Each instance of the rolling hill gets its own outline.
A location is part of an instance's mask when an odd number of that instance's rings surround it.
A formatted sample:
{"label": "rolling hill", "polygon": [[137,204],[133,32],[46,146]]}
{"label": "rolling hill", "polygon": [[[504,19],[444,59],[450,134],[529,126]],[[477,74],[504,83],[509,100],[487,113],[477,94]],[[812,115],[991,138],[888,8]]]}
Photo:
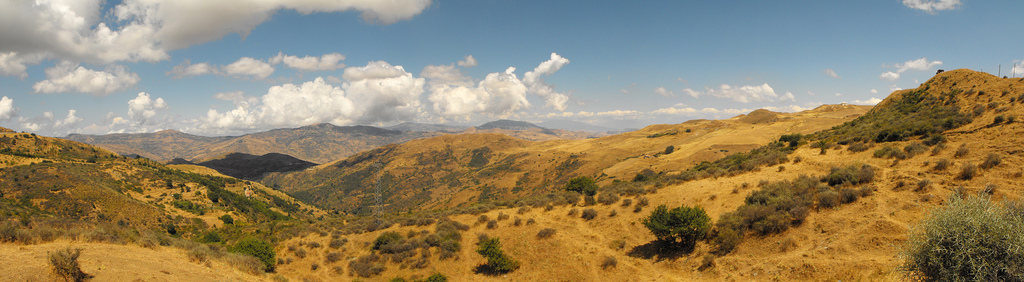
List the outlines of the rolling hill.
{"label": "rolling hill", "polygon": [[[207,173],[196,173],[190,168],[174,168],[143,158],[137,159],[124,157],[98,147],[62,139],[45,137],[27,133],[0,132],[0,192],[6,207],[23,216],[55,216],[66,219],[116,223],[129,226],[168,228],[172,225],[190,232],[197,232],[210,226],[222,225],[218,217],[229,214],[242,222],[261,222],[294,217],[307,218],[319,210],[303,204],[282,193],[264,187],[260,184]],[[245,189],[255,191],[253,197],[242,196]]]}
{"label": "rolling hill", "polygon": [[[312,280],[417,278],[440,272],[454,280],[564,280],[581,281],[794,280],[807,281],[842,280],[892,281],[915,280],[901,270],[900,250],[917,223],[953,195],[981,195],[999,202],[1020,201],[1024,180],[1020,152],[1024,151],[1024,124],[1018,119],[1024,112],[1024,79],[1005,79],[968,70],[945,71],[915,89],[897,91],[869,112],[797,138],[787,137],[793,143],[774,143],[758,148],[780,148],[785,158],[779,163],[750,165],[750,161],[764,156],[764,150],[744,151],[725,157],[705,156],[712,161],[694,166],[676,153],[644,159],[650,163],[633,163],[632,170],[648,167],[669,171],[651,180],[631,183],[645,188],[641,195],[624,194],[605,203],[572,203],[508,201],[494,208],[475,209],[473,213],[449,216],[460,230],[454,255],[443,255],[445,247],[412,248],[413,258],[403,251],[373,250],[372,245],[389,231],[408,236],[403,242],[413,247],[453,228],[449,223],[423,227],[414,224],[343,236],[346,242],[358,246],[312,256],[297,256],[305,244],[334,242],[332,236],[313,236],[283,241],[280,256],[288,262],[279,271],[288,276],[308,277]],[[640,224],[654,206],[701,206],[717,224],[727,215],[768,196],[783,202],[794,199],[778,188],[808,181],[822,191],[866,191],[843,199],[838,205],[826,204],[823,197],[814,198],[800,221],[785,219],[779,229],[747,230],[733,249],[720,251],[714,236],[689,251],[659,249],[654,237]],[[681,138],[669,132],[677,127],[716,123],[758,129],[757,124],[799,122],[798,118],[763,111],[724,121],[700,121],[644,128],[645,138]],[[500,239],[505,253],[521,263],[517,270],[495,276],[478,270],[486,260],[474,252],[474,243],[483,237]],[[322,170],[345,169],[383,160],[385,180],[408,148],[396,144],[318,168]],[[476,140],[494,142],[493,153],[538,143],[492,136],[478,136]],[[865,182],[830,181],[850,165],[871,171]],[[450,139],[453,157],[464,167],[483,154],[456,150],[462,143]],[[734,138],[777,140],[784,131],[759,131],[728,135]],[[816,109],[815,114],[829,112],[843,116],[843,105]],[[326,258],[333,252],[361,264],[334,262]],[[602,186],[597,195],[616,193],[619,184]],[[406,213],[392,208],[390,219],[401,222]],[[341,269],[309,271],[310,263],[323,263],[321,269]],[[691,178],[679,177],[692,172],[701,176]],[[595,217],[583,218],[591,209]],[[403,173],[403,181],[413,178]],[[647,154],[656,153],[652,145]]]}
{"label": "rolling hill", "polygon": [[[799,113],[773,113],[762,110],[727,120],[702,120],[673,125],[653,125],[638,131],[584,140],[530,141],[502,134],[488,133],[449,135],[414,140],[401,144],[393,144],[358,154],[347,159],[325,164],[302,172],[269,174],[263,182],[313,204],[357,214],[369,212],[377,173],[373,163],[382,163],[380,178],[386,190],[385,200],[392,211],[450,208],[474,203],[545,194],[560,189],[569,178],[583,175],[596,177],[605,184],[618,180],[630,181],[641,170],[676,171],[691,167],[703,161],[714,160],[733,153],[747,151],[778,139],[779,135],[793,133],[810,133],[835,126],[861,115],[872,107],[847,105],[831,105]],[[503,121],[486,128],[499,131],[503,128],[546,130],[527,123]],[[663,154],[670,145],[674,148],[672,154]],[[772,115],[769,120],[762,115]]]}

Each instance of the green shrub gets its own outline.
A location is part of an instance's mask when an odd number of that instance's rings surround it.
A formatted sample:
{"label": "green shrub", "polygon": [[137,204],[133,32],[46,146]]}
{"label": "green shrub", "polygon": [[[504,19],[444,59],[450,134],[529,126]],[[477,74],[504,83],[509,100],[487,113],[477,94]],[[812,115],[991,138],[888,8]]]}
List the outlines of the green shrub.
{"label": "green shrub", "polygon": [[232,224],[234,223],[234,221],[232,217],[230,215],[226,214],[219,217],[220,221],[221,219],[225,225]]}
{"label": "green shrub", "polygon": [[939,134],[934,135],[930,136],[923,141],[924,144],[928,146],[934,146],[941,143],[945,143],[948,139],[944,136]]}
{"label": "green shrub", "polygon": [[719,228],[717,233],[713,240],[713,242],[716,247],[715,253],[725,254],[730,252],[736,248],[743,240],[742,232],[732,228]]}
{"label": "green shrub", "polygon": [[345,245],[348,241],[348,239],[346,238],[343,238],[339,239],[332,239],[329,243],[329,247],[335,249],[337,249]]}
{"label": "green shrub", "polygon": [[841,197],[839,193],[833,189],[828,189],[817,194],[817,199],[820,207],[826,208],[830,208],[835,207],[839,205],[841,200]]}
{"label": "green shrub", "polygon": [[499,238],[490,238],[478,244],[477,253],[488,259],[486,266],[496,273],[507,273],[515,270],[519,268],[519,262],[504,253],[501,247]]}
{"label": "green shrub", "polygon": [[856,165],[855,164],[844,167],[833,167],[828,175],[823,177],[822,181],[827,182],[829,186],[850,185],[855,185],[869,183],[874,179],[874,171],[872,167],[866,164]]}
{"label": "green shrub", "polygon": [[552,228],[545,228],[538,232],[537,235],[538,238],[543,239],[549,238],[555,235],[556,233],[556,229]]}
{"label": "green shrub", "polygon": [[936,162],[934,169],[938,171],[943,171],[947,169],[951,164],[951,162],[947,159],[943,158]]}
{"label": "green shrub", "polygon": [[956,158],[960,158],[964,157],[968,155],[970,151],[969,150],[966,146],[965,144],[963,145],[962,145],[955,151],[954,156]]}
{"label": "green shrub", "polygon": [[581,217],[586,220],[591,220],[597,217],[597,211],[594,209],[590,208],[583,211]]}
{"label": "green shrub", "polygon": [[1001,156],[997,154],[993,153],[990,153],[983,162],[980,166],[983,169],[989,169],[999,165],[1001,162]]}
{"label": "green shrub", "polygon": [[862,152],[867,150],[871,147],[865,142],[854,142],[849,145],[847,149],[852,152]]}
{"label": "green shrub", "polygon": [[927,146],[923,145],[922,143],[914,142],[904,147],[904,152],[906,153],[907,157],[908,158],[912,158],[917,155],[925,152],[928,150]]}
{"label": "green shrub", "polygon": [[894,146],[890,145],[887,145],[882,148],[875,151],[873,155],[876,158],[884,158],[888,159],[891,158],[902,159],[906,159],[907,155],[904,151],[900,150]]}
{"label": "green shrub", "polygon": [[988,197],[972,196],[966,199],[955,196],[943,207],[935,210],[917,226],[913,228],[901,253],[903,260],[902,268],[910,274],[930,281],[937,280],[960,281],[1024,281],[1024,247],[1024,233],[1020,232],[1024,227],[1024,217],[1014,214],[1013,209],[993,203]]}
{"label": "green shrub", "polygon": [[565,190],[570,191],[576,192],[590,196],[592,196],[596,194],[598,187],[596,183],[592,178],[584,176],[580,176],[570,180],[565,186]]}
{"label": "green shrub", "polygon": [[784,143],[788,143],[788,147],[794,148],[798,147],[799,143],[803,136],[804,135],[802,135],[798,133],[796,134],[792,134],[784,135],[780,136],[779,141],[780,142]]}
{"label": "green shrub", "polygon": [[670,145],[666,147],[664,151],[664,154],[670,154],[674,152],[675,148],[674,146]]}
{"label": "green shrub", "polygon": [[684,205],[670,210],[666,205],[659,205],[650,215],[641,221],[652,233],[658,240],[673,243],[678,243],[686,247],[691,248],[697,241],[706,237],[711,228],[710,218],[700,206],[691,208]]}
{"label": "green shrub", "polygon": [[52,253],[48,253],[51,269],[55,275],[66,281],[85,281],[92,277],[91,275],[82,272],[78,261],[82,248],[73,248],[69,247]]}
{"label": "green shrub", "polygon": [[1002,123],[1006,120],[1006,116],[1003,115],[999,115],[995,117],[993,121],[993,125],[997,125]]}
{"label": "green shrub", "polygon": [[390,232],[385,232],[378,236],[374,241],[372,249],[377,250],[382,250],[385,246],[393,244],[400,243],[404,241],[404,237],[397,232],[389,231]]}
{"label": "green shrub", "polygon": [[649,176],[646,175],[641,173],[637,173],[633,179],[632,178],[632,182],[642,182],[650,180]]}
{"label": "green shrub", "polygon": [[922,180],[918,182],[917,186],[918,188],[914,190],[916,191],[924,191],[930,187],[932,183],[932,181],[928,179],[922,179]]}
{"label": "green shrub", "polygon": [[617,265],[617,260],[615,257],[611,256],[605,256],[602,261],[600,265],[601,268],[605,270],[616,267]]}
{"label": "green shrub", "polygon": [[498,227],[498,222],[495,220],[491,220],[486,224],[486,228],[489,229],[494,229]]}
{"label": "green shrub", "polygon": [[977,166],[973,164],[966,164],[962,169],[960,173],[958,174],[957,179],[962,180],[969,180],[973,179],[977,171]]}
{"label": "green shrub", "polygon": [[435,273],[430,276],[426,278],[423,282],[447,282],[448,280],[447,276],[444,275],[440,273]]}
{"label": "green shrub", "polygon": [[367,255],[361,256],[349,262],[350,275],[354,274],[360,277],[367,278],[378,275],[385,270],[384,264],[380,262],[381,258],[379,255],[371,253]]}
{"label": "green shrub", "polygon": [[222,242],[223,240],[219,233],[215,231],[210,231],[204,235],[200,241],[204,243],[215,243]]}
{"label": "green shrub", "polygon": [[839,192],[843,203],[851,203],[857,200],[857,199],[860,195],[860,192],[856,190],[849,187],[844,187]]}
{"label": "green shrub", "polygon": [[617,194],[611,193],[603,193],[599,195],[598,196],[597,201],[602,204],[607,205],[613,204],[619,200],[620,198]]}
{"label": "green shrub", "polygon": [[335,252],[328,252],[325,257],[325,262],[329,264],[332,263],[336,262],[342,259],[343,257],[341,253]]}
{"label": "green shrub", "polygon": [[264,265],[266,271],[271,272],[274,270],[275,262],[275,253],[272,245],[265,241],[251,237],[247,237],[238,241],[234,246],[229,249],[229,251],[252,256],[260,260]]}

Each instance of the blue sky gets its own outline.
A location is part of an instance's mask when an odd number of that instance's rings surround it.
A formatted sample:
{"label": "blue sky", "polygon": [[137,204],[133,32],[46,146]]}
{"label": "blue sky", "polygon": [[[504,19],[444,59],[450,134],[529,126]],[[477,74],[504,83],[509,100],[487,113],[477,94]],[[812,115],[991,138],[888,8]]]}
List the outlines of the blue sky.
{"label": "blue sky", "polygon": [[0,126],[54,136],[76,133],[148,132],[170,129],[205,135],[237,134],[317,123],[387,125],[405,122],[477,124],[501,118],[535,121],[563,119],[621,128],[705,118],[726,118],[761,108],[789,112],[838,103],[873,104],[897,89],[916,87],[940,69],[970,68],[1001,75],[1024,75],[1024,14],[1024,2],[959,0],[823,1],[437,1],[426,0],[368,1],[260,1],[68,0],[30,1],[0,0]]}

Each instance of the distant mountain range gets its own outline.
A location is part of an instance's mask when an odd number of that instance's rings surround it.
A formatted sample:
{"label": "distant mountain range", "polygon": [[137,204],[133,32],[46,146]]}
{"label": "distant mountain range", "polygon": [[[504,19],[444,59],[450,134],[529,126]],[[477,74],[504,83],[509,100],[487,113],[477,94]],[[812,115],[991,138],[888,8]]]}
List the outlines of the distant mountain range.
{"label": "distant mountain range", "polygon": [[552,120],[543,122],[537,124],[537,126],[552,129],[559,129],[573,131],[604,132],[623,132],[623,129],[618,129],[594,125],[587,123],[575,121],[565,120]]}
{"label": "distant mountain range", "polygon": [[296,128],[278,129],[239,136],[219,137],[204,137],[172,130],[167,130],[154,133],[130,134],[90,135],[71,134],[65,139],[101,146],[122,155],[135,154],[158,161],[165,162],[177,158],[199,163],[232,153],[241,153],[253,155],[264,155],[270,153],[286,154],[309,162],[324,163],[387,144],[400,143],[419,138],[436,136],[444,133],[433,131],[410,131],[406,132],[368,126],[338,126],[324,123]]}
{"label": "distant mountain range", "polygon": [[233,153],[261,156],[272,153],[285,154],[310,163],[326,163],[345,158],[357,153],[390,144],[404,143],[411,140],[447,134],[488,133],[498,133],[533,141],[560,139],[582,139],[595,136],[593,132],[575,131],[545,128],[528,122],[507,120],[498,120],[476,127],[415,123],[409,122],[383,128],[370,126],[340,126],[324,123],[295,128],[277,129],[238,136],[209,137],[194,135],[173,130],[166,130],[153,133],[93,135],[70,134],[64,139],[100,146],[122,155],[136,155],[163,162],[179,159],[198,164]]}

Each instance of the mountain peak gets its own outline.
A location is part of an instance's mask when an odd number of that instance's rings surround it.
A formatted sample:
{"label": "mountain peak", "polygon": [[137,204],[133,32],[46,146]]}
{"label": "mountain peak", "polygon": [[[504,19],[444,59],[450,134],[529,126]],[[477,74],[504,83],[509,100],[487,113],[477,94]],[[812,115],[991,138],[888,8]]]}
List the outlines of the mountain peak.
{"label": "mountain peak", "polygon": [[545,129],[530,122],[509,120],[502,119],[495,121],[489,122],[477,127],[477,129],[482,130],[494,129],[517,130],[526,130],[536,128],[541,129]]}

